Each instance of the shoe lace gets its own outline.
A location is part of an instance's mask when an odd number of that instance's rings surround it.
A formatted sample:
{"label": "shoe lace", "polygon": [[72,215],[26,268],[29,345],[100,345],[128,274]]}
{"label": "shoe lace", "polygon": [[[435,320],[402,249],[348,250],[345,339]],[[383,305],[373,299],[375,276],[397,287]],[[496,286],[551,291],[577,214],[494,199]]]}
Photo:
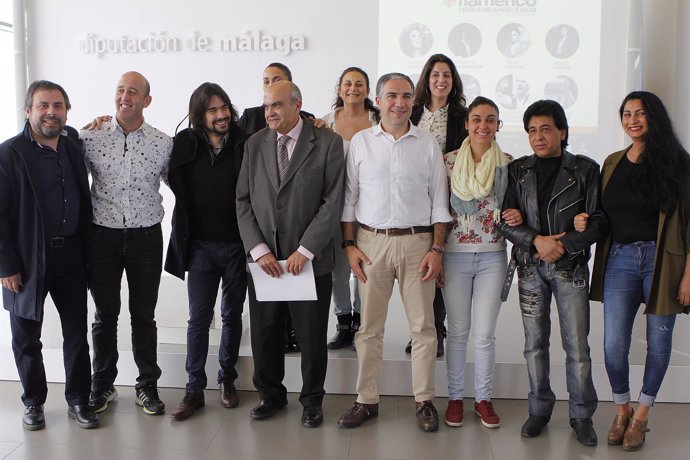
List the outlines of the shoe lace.
{"label": "shoe lace", "polygon": [[430,403],[426,402],[423,402],[417,409],[417,414],[421,413],[422,415],[426,417],[430,417],[434,414],[435,410],[434,406]]}
{"label": "shoe lace", "polygon": [[493,407],[493,406],[492,402],[488,401],[481,401],[478,406],[478,409],[480,413],[487,417],[492,417],[496,416],[496,413]]}
{"label": "shoe lace", "polygon": [[151,387],[144,387],[140,389],[140,394],[139,396],[142,402],[155,402],[159,400],[158,392],[157,388]]}
{"label": "shoe lace", "polygon": [[366,406],[364,404],[356,402],[347,412],[346,414],[349,415],[355,416],[362,412],[366,412],[367,410]]}

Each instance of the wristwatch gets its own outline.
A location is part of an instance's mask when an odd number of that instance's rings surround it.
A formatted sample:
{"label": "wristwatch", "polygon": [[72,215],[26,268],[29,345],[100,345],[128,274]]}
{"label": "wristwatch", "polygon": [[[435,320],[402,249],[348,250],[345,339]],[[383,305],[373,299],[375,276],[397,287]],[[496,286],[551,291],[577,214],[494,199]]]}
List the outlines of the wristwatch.
{"label": "wristwatch", "polygon": [[341,248],[344,249],[349,246],[355,246],[355,241],[350,239],[351,240],[343,240],[341,244]]}

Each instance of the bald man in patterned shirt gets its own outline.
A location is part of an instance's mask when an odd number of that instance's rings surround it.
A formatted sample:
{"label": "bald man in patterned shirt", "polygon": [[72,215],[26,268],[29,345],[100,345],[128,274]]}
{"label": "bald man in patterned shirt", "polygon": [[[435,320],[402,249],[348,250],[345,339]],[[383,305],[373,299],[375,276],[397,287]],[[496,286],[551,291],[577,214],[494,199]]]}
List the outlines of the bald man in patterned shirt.
{"label": "bald man in patterned shirt", "polygon": [[90,404],[95,412],[103,412],[117,395],[114,383],[117,373],[118,350],[117,343],[117,324],[121,306],[120,295],[123,270],[127,276],[132,335],[132,351],[139,373],[135,387],[137,404],[149,415],[159,415],[165,413],[165,406],[158,396],[157,383],[162,371],[157,364],[157,329],[154,317],[162,268],[163,245],[161,227],[164,211],[159,190],[161,180],[165,178],[172,148],[172,138],[144,122],[143,110],[151,104],[150,85],[144,76],[136,72],[127,72],[120,77],[115,94],[116,115],[96,130],[82,131],[81,136],[84,142],[86,167],[92,176],[93,233],[89,257],[89,285],[96,307],[95,319],[92,330],[94,352]]}

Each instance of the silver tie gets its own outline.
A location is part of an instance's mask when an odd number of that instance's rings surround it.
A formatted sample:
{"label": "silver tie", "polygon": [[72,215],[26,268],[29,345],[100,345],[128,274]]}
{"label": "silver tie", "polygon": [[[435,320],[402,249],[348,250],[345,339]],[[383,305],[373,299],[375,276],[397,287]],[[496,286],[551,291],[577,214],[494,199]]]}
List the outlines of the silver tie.
{"label": "silver tie", "polygon": [[278,166],[279,178],[281,185],[282,183],[289,163],[287,147],[286,145],[290,138],[289,136],[283,134],[278,140]]}

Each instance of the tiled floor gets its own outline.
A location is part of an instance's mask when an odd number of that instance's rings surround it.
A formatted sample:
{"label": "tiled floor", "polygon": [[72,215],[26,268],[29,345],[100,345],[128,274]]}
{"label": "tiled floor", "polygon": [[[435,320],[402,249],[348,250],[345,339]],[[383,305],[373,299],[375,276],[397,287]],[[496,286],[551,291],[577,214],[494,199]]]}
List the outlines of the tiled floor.
{"label": "tiled floor", "polygon": [[[602,402],[593,420],[601,443],[593,449],[579,446],[568,424],[567,403],[558,402],[551,422],[541,437],[534,439],[520,438],[519,429],[527,414],[527,403],[522,400],[495,400],[495,408],[502,418],[502,427],[495,430],[484,429],[470,410],[472,401],[466,400],[466,419],[463,428],[449,428],[443,424],[438,433],[425,433],[416,428],[413,399],[409,397],[383,397],[381,402],[379,418],[365,423],[362,427],[350,430],[337,428],[336,421],[339,415],[349,408],[354,399],[352,395],[327,395],[324,404],[325,424],[315,430],[300,426],[301,407],[292,393],[287,409],[266,421],[251,421],[248,413],[257,400],[257,393],[243,391],[238,409],[221,409],[215,391],[206,391],[207,405],[186,422],[172,422],[168,416],[147,416],[135,405],[133,387],[118,387],[119,397],[102,416],[100,429],[82,430],[67,418],[62,393],[65,386],[52,383],[46,409],[46,429],[35,432],[24,432],[20,422],[23,407],[20,400],[21,388],[18,382],[0,382],[0,459],[81,460],[137,460],[320,459],[491,459],[510,460],[533,459],[619,459],[642,458],[685,459],[689,457],[690,443],[687,426],[690,419],[690,404],[657,404],[653,410],[647,444],[641,452],[627,454],[619,447],[608,447],[605,442],[606,431],[613,416],[613,404]],[[170,411],[182,396],[182,389],[162,389],[161,394]],[[436,402],[440,413],[445,410],[446,400],[439,398]]]}

